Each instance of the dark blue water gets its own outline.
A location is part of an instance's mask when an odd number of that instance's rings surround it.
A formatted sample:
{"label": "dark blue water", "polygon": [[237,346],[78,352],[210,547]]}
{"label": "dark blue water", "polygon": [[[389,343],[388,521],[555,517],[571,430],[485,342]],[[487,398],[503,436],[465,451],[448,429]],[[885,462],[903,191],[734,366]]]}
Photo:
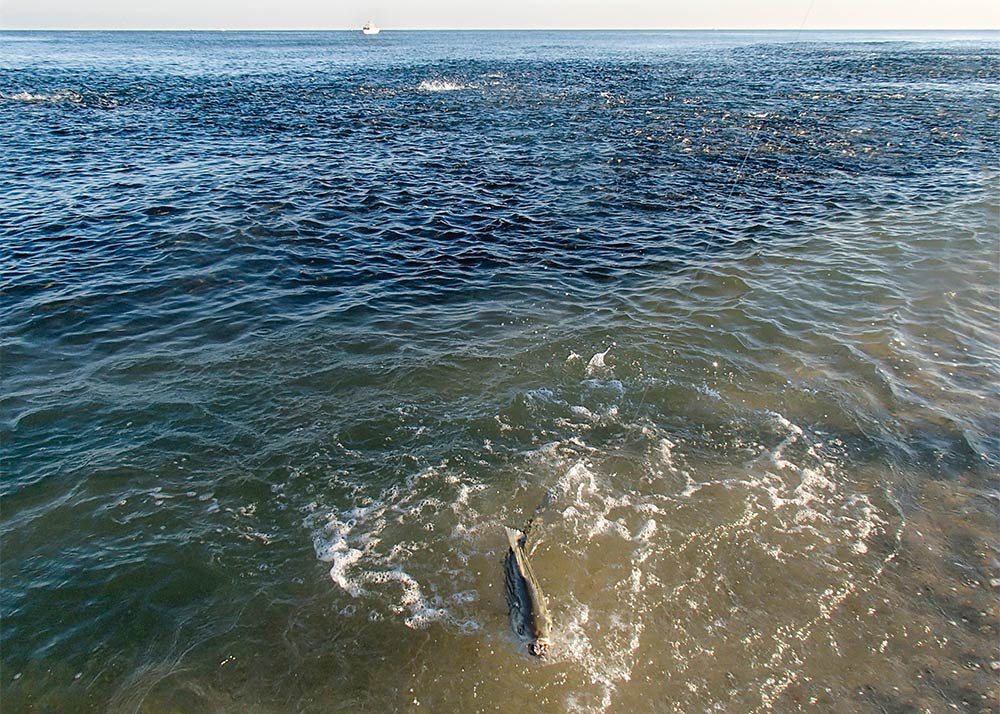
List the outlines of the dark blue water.
{"label": "dark blue water", "polygon": [[[997,711],[1000,346],[1000,160],[1000,35],[993,33],[476,32],[290,33],[0,33],[0,265],[2,505],[2,694],[4,711],[142,712],[523,711],[703,711]],[[506,627],[500,524],[521,525],[534,513],[541,524],[533,558],[556,621],[551,660],[532,662]]]}

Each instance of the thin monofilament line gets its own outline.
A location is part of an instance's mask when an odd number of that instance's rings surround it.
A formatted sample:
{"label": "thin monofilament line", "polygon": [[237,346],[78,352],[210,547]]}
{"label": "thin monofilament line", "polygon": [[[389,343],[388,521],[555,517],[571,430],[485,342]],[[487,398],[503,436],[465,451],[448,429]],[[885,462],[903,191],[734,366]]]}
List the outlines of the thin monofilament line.
{"label": "thin monofilament line", "polygon": [[[734,192],[743,174],[743,171],[754,149],[760,133],[767,122],[768,114],[766,111],[761,117],[761,121],[752,135],[750,144],[745,155],[737,170],[725,200],[721,207],[720,212],[724,212],[727,207]],[[793,41],[797,43],[800,39],[806,23],[815,3],[815,0],[811,0],[799,28]]]}
{"label": "thin monofilament line", "polygon": [[[720,209],[720,215],[724,213],[739,182],[745,167],[754,149],[760,133],[767,122],[768,115],[765,111],[760,122],[752,136],[750,144],[738,168],[725,200]],[[804,27],[813,8],[816,0],[811,0],[804,15],[793,41],[797,43],[801,38]],[[648,381],[634,412],[638,414],[646,398],[649,387]],[[718,225],[714,232],[718,235]]]}
{"label": "thin monofilament line", "polygon": [[721,211],[725,211],[740,179],[744,168],[755,146],[758,137],[767,119],[767,114],[765,113],[760,123],[752,136],[750,144],[746,153],[740,165],[737,170],[729,191],[721,207]]}

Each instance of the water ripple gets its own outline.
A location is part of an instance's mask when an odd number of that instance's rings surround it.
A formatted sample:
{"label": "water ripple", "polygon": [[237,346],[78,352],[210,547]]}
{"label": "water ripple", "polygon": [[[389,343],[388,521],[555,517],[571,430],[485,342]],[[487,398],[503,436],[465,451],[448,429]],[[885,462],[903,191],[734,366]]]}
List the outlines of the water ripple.
{"label": "water ripple", "polygon": [[[479,711],[485,703],[549,711],[635,710],[665,700],[682,710],[780,711],[795,702],[865,711],[945,708],[995,690],[988,680],[997,627],[985,617],[995,578],[996,472],[1000,468],[996,128],[1000,52],[995,36],[894,36],[758,33],[384,33],[375,44],[349,33],[1,33],[0,124],[4,147],[0,212],[4,587],[4,695],[13,709],[125,710],[312,711],[310,702],[338,701],[358,711],[399,710],[418,698],[436,711]],[[496,568],[504,544],[497,523],[520,524],[548,502],[536,558],[555,612],[558,652],[551,667],[528,667],[506,634]]]}

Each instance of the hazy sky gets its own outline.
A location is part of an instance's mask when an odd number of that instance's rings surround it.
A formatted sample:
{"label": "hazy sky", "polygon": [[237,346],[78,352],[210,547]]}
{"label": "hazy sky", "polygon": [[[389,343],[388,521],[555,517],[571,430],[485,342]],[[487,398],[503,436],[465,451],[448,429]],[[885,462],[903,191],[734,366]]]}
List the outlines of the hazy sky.
{"label": "hazy sky", "polygon": [[0,28],[214,29],[219,28],[327,29],[356,28],[370,18],[385,29],[450,28],[800,28],[805,20],[805,28],[1000,29],[1000,0],[615,0],[329,0],[67,0],[0,0]]}

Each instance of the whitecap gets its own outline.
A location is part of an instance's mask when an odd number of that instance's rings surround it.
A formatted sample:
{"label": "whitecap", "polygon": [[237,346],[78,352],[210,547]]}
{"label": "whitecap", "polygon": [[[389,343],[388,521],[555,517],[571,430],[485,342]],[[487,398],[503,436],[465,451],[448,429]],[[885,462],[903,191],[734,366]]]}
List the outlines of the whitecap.
{"label": "whitecap", "polygon": [[606,369],[605,359],[612,347],[608,347],[605,351],[596,353],[592,356],[586,368],[586,375],[592,375]]}
{"label": "whitecap", "polygon": [[418,90],[426,92],[446,92],[463,90],[468,86],[457,83],[444,80],[423,80],[418,86]]}
{"label": "whitecap", "polygon": [[3,98],[9,101],[48,103],[67,101],[78,103],[84,99],[79,93],[69,90],[62,90],[49,94],[24,91]]}

